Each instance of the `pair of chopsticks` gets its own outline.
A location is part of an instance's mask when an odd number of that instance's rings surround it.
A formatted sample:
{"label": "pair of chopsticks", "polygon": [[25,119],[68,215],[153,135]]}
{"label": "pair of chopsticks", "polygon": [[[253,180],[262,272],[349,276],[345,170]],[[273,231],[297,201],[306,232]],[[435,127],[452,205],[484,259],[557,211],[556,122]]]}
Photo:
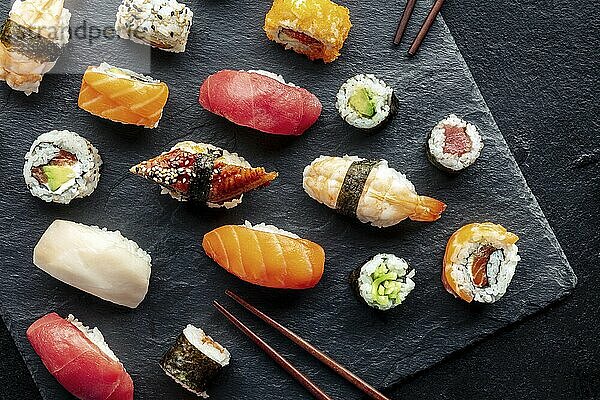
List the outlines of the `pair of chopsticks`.
{"label": "pair of chopsticks", "polygon": [[[289,329],[272,319],[262,312],[231,291],[225,290],[227,295],[253,314],[275,329],[330,368],[339,375],[351,383],[366,394],[371,398],[377,400],[391,400],[385,396],[374,388],[340,364],[335,361]],[[264,341],[249,328],[240,321],[215,300],[213,304],[222,314],[266,353],[297,381],[309,391],[316,399],[325,400],[334,400],[303,374],[286,359]]]}
{"label": "pair of chopsticks", "polygon": [[[427,17],[410,47],[408,51],[409,55],[413,56],[416,54],[434,22],[445,0],[436,0],[433,5]],[[394,40],[394,44],[399,45],[405,33],[409,21],[414,9],[417,0],[408,0],[404,10],[397,29]]]}

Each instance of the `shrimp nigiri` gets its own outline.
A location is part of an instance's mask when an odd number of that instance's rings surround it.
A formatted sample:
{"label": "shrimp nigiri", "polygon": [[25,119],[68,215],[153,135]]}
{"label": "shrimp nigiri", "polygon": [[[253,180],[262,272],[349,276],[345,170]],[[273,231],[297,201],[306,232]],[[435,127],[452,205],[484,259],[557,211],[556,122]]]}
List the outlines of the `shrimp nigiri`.
{"label": "shrimp nigiri", "polygon": [[285,289],[304,289],[314,287],[320,280],[324,270],[325,254],[323,248],[315,243],[270,225],[261,224],[252,226],[248,221],[243,225],[229,225],[218,228],[208,233],[204,237],[202,245],[207,255],[229,272],[247,282],[261,286]]}
{"label": "shrimp nigiri", "polygon": [[404,175],[390,167],[386,160],[367,160],[353,156],[335,157],[321,156],[304,169],[303,184],[304,189],[310,197],[345,215],[357,217],[362,223],[369,223],[377,227],[388,227],[396,224],[408,218],[415,221],[431,222],[439,219],[446,207],[444,203],[430,197],[420,196],[416,193],[414,186]]}
{"label": "shrimp nigiri", "polygon": [[105,342],[103,336],[97,328],[89,329],[71,315],[65,320],[55,313],[50,313],[35,321],[27,330],[27,338],[47,369],[61,384],[68,391],[80,400],[133,400],[134,391],[133,382],[130,376]]}

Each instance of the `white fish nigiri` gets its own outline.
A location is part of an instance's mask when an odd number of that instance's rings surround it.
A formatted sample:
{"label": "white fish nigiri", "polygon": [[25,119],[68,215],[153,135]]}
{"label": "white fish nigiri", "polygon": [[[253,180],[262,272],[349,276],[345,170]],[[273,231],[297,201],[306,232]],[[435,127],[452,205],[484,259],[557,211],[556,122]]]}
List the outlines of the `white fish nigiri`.
{"label": "white fish nigiri", "polygon": [[386,160],[367,160],[353,156],[335,157],[321,156],[305,168],[303,178],[303,187],[310,197],[345,215],[354,216],[364,223],[369,223],[377,227],[388,227],[396,224],[407,218],[412,220],[428,222],[438,220],[446,207],[444,203],[430,197],[421,196],[416,193],[414,186],[404,175],[390,167]]}
{"label": "white fish nigiri", "polygon": [[151,267],[151,257],[134,242],[122,236],[119,231],[110,231],[96,227],[63,220],[55,220],[47,229],[35,247],[32,260],[36,266],[55,278],[74,287],[111,302],[132,308],[137,307],[143,300],[148,290]]}

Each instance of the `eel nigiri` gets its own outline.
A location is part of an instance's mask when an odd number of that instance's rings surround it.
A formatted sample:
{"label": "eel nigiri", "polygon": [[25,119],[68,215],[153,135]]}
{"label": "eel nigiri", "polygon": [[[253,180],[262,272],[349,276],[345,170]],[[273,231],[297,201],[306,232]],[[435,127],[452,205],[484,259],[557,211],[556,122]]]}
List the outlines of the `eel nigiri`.
{"label": "eel nigiri", "polygon": [[303,186],[309,196],[342,214],[358,218],[362,223],[369,223],[377,227],[388,227],[396,224],[408,218],[412,220],[430,222],[439,219],[446,207],[444,203],[430,197],[421,196],[416,193],[414,186],[404,175],[390,167],[386,160],[367,160],[353,156],[335,157],[321,156],[304,169]]}
{"label": "eel nigiri", "polygon": [[243,158],[236,154],[208,144],[185,141],[177,144],[169,151],[164,153],[159,156],[143,162],[131,168],[131,172],[163,186],[163,194],[168,194],[175,199],[181,201],[189,201],[215,208],[220,207],[232,208],[241,203],[243,194],[255,189],[267,186],[279,175],[275,172],[266,172],[264,168],[254,168]]}
{"label": "eel nigiri", "polygon": [[97,328],[89,329],[70,314],[66,320],[55,313],[50,313],[35,321],[27,330],[27,338],[47,369],[65,389],[79,399],[84,400],[132,400],[134,395],[133,381],[118,359],[105,342],[102,334]]}
{"label": "eel nigiri", "polygon": [[231,225],[223,226],[208,233],[204,236],[202,245],[207,255],[229,272],[247,282],[261,286],[285,289],[304,289],[314,287],[320,280],[324,270],[325,254],[323,248],[317,244],[271,225],[260,224],[252,226],[248,221],[243,225]]}
{"label": "eel nigiri", "polygon": [[516,243],[519,239],[517,235],[510,232],[500,225],[488,222],[468,224],[460,228],[450,238],[447,245],[443,263],[442,281],[447,291],[453,295],[469,303],[473,301],[485,303],[493,303],[504,295],[514,275],[517,264],[520,259]]}
{"label": "eel nigiri", "polygon": [[236,124],[252,128],[266,133],[284,135],[301,135],[316,122],[322,111],[322,106],[318,98],[307,90],[285,82],[281,76],[265,71],[244,71],[222,70],[208,77],[201,86],[199,101],[204,108],[211,112],[224,117]]}
{"label": "eel nigiri", "polygon": [[44,75],[54,67],[64,47],[69,42],[69,24],[71,15],[68,9],[64,8],[64,0],[17,0],[13,5],[7,19],[0,29],[0,80],[4,80],[14,90],[22,91],[27,95],[38,92],[39,87]]}
{"label": "eel nigiri", "polygon": [[123,68],[117,68],[106,63],[102,63],[99,67],[92,66],[88,68],[84,75],[77,105],[82,109],[94,115],[116,122],[152,128],[157,127],[162,115],[164,107],[168,99],[169,91],[166,84],[154,79]]}
{"label": "eel nigiri", "polygon": [[137,307],[147,294],[151,269],[151,257],[134,242],[122,236],[119,231],[112,232],[108,230],[64,220],[55,220],[46,230],[34,248],[33,261],[36,266],[53,277],[72,286],[110,302],[132,308]]}

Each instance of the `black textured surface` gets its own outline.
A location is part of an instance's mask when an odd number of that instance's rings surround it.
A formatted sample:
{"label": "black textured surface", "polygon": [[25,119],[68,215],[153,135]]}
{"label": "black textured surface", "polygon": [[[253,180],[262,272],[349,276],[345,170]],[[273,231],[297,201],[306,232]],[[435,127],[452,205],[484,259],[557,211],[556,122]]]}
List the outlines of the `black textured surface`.
{"label": "black textured surface", "polygon": [[[487,87],[493,98],[499,98],[505,121],[504,129],[520,161],[533,180],[532,184],[544,203],[544,194],[548,203],[556,206],[546,210],[555,215],[557,226],[564,227],[558,231],[559,237],[571,247],[569,255],[574,263],[580,263],[583,283],[577,290],[578,297],[569,300],[547,314],[542,315],[497,339],[476,347],[464,358],[447,362],[401,387],[397,394],[417,394],[422,398],[435,395],[451,398],[486,394],[494,398],[504,398],[507,393],[514,391],[543,398],[554,393],[588,398],[592,397],[594,384],[592,372],[597,361],[597,343],[593,334],[597,324],[591,323],[598,314],[598,297],[589,281],[598,270],[584,268],[597,262],[597,236],[590,239],[589,234],[597,231],[593,220],[586,217],[597,212],[597,189],[596,170],[597,121],[572,122],[586,116],[592,105],[591,98],[598,85],[592,78],[591,69],[567,63],[578,53],[594,61],[593,42],[586,47],[577,46],[567,47],[552,45],[557,54],[550,57],[544,50],[533,51],[520,63],[514,50],[516,44],[529,44],[521,35],[530,31],[544,33],[532,49],[545,49],[548,40],[560,38],[564,33],[546,20],[551,10],[539,11],[533,6],[519,6],[514,11],[519,19],[509,12],[503,20],[516,18],[515,26],[525,26],[514,31],[513,42],[507,40],[507,49],[491,46],[500,54],[495,57],[482,46],[484,54],[492,59],[483,63],[480,71],[474,71],[484,78],[482,82],[496,82],[507,75],[500,66],[504,64],[523,72],[531,67],[532,59],[542,65],[533,69],[532,74],[511,74],[507,84]],[[470,20],[474,26],[482,6],[473,5],[471,10],[463,4],[460,9],[468,14],[459,18]],[[272,389],[276,391],[278,385],[288,387],[288,381],[279,375],[273,375]],[[556,81],[556,70],[547,69],[548,65],[560,65],[564,79]],[[576,126],[582,129],[573,140],[563,132]],[[525,16],[541,16],[534,28],[525,23]],[[533,76],[541,76],[545,85],[530,86]],[[553,99],[562,106],[554,109],[565,114],[551,114]],[[461,383],[469,378],[476,383],[469,387]],[[544,346],[539,346],[540,331],[544,332]],[[574,85],[572,79],[585,79],[582,85]],[[529,144],[539,138],[546,138],[534,147]],[[546,153],[554,153],[555,159],[546,160]],[[59,299],[65,294],[59,289],[55,294]],[[18,387],[16,392],[20,398],[24,389]],[[523,106],[529,106],[531,112],[522,112]],[[510,40],[513,30],[504,31]],[[534,372],[526,373],[524,363]],[[548,373],[538,377],[540,368]],[[533,115],[538,120],[534,125],[530,121]],[[493,39],[496,32],[485,31]],[[574,198],[564,206],[564,198]],[[554,134],[550,140],[546,139],[549,132]],[[494,18],[502,14],[495,9]],[[577,14],[585,15],[585,10],[578,10]],[[248,398],[255,398],[259,395],[247,394]],[[494,30],[497,25],[491,24],[489,29]],[[522,339],[523,343],[515,343],[515,339]],[[557,89],[545,90],[550,85]]]}

